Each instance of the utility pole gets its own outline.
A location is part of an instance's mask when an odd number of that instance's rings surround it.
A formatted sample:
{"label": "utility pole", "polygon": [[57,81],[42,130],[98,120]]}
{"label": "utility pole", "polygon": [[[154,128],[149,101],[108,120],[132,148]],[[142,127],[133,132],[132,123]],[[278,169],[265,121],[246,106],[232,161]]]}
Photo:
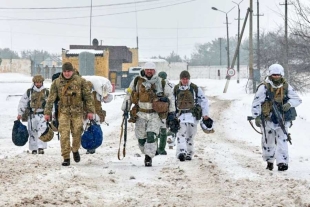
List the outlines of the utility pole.
{"label": "utility pole", "polygon": [[[240,3],[244,0],[240,1],[241,2],[237,3],[233,1],[232,2],[236,4],[237,4],[238,8],[238,20],[237,18],[238,22],[238,42],[240,38],[240,19],[241,21],[240,16],[240,6],[239,8]],[[239,83],[240,73],[240,50],[238,50],[237,65],[237,83]]]}
{"label": "utility pole", "polygon": [[260,14],[259,11],[259,0],[257,0],[257,14],[253,16],[257,16],[257,70],[260,71],[260,33],[259,26],[260,26],[259,22],[259,18],[260,16],[264,16],[264,14]]}
{"label": "utility pole", "polygon": [[230,66],[230,62],[229,49],[229,34],[228,23],[229,25],[228,20],[228,13],[235,8],[236,7],[234,7],[227,12],[225,12],[214,7],[211,8],[214,10],[219,11],[226,14],[226,21],[227,37],[227,68],[228,70]]}
{"label": "utility pole", "polygon": [[288,7],[286,6],[291,5],[292,5],[292,3],[288,3],[288,2],[289,1],[285,0],[285,3],[284,4],[280,4],[280,5],[284,5],[285,7],[285,58],[284,62],[285,66],[284,67],[285,71],[285,75],[287,79],[288,82],[290,78],[289,72],[288,57],[289,57],[288,44],[288,34],[287,27],[288,23],[287,25],[288,13]]}
{"label": "utility pole", "polygon": [[253,0],[250,0],[250,7],[249,24],[249,74],[251,81],[252,79],[253,84],[253,88],[252,92],[255,93],[256,87],[256,82],[254,81],[253,66]]}
{"label": "utility pole", "polygon": [[136,4],[136,0],[135,1],[135,13],[136,27],[136,46],[138,50],[139,48],[138,33],[138,22],[137,13]]}
{"label": "utility pole", "polygon": [[220,65],[222,65],[222,38],[219,38],[220,48]]}
{"label": "utility pole", "polygon": [[90,45],[92,45],[91,40],[91,34],[92,20],[92,0],[91,1],[90,14]]}

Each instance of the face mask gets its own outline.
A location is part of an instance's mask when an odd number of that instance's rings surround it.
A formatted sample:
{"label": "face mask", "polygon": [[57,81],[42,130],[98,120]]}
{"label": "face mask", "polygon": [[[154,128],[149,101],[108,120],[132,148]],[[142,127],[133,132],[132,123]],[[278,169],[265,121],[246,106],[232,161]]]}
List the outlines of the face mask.
{"label": "face mask", "polygon": [[277,86],[283,83],[283,78],[280,76],[270,76],[269,78],[273,83],[276,87]]}

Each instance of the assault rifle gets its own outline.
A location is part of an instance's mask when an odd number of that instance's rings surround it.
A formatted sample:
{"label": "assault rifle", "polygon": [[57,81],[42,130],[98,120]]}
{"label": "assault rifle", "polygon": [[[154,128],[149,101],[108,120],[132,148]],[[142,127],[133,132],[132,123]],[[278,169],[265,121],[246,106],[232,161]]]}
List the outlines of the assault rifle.
{"label": "assault rifle", "polygon": [[121,126],[121,130],[119,146],[118,153],[118,159],[121,160],[120,155],[120,147],[122,139],[123,134],[124,134],[124,138],[123,151],[123,156],[122,160],[124,158],[126,154],[126,150],[125,147],[126,149],[127,135],[127,127],[128,111],[128,101],[126,101],[126,104],[123,116],[123,120]]}
{"label": "assault rifle", "polygon": [[277,106],[275,102],[273,100],[272,103],[272,110],[278,122],[278,123],[281,128],[283,132],[287,137],[287,141],[292,145],[290,133],[289,133],[286,131],[283,118],[279,111]]}
{"label": "assault rifle", "polygon": [[274,94],[270,92],[269,93],[267,89],[267,96],[268,94],[271,100],[272,106],[272,111],[276,119],[276,120],[278,123],[283,132],[287,137],[287,141],[292,145],[290,133],[287,132],[285,128],[285,121],[284,121],[282,116],[278,109],[278,108],[274,100]]}

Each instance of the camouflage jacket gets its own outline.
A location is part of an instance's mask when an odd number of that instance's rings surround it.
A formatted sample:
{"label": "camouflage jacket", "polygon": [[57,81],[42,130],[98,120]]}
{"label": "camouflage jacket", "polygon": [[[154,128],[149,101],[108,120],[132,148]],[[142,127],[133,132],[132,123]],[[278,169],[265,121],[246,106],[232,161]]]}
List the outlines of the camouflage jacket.
{"label": "camouflage jacket", "polygon": [[[59,97],[58,108],[59,112],[65,114],[83,114],[83,104],[87,113],[94,113],[95,109],[94,108],[94,100],[90,90],[85,79],[75,74],[69,79],[65,79],[62,74],[58,78],[54,80],[52,84],[50,89],[50,93],[45,107],[44,114],[47,115],[51,114],[52,109],[54,101]],[[85,104],[82,103],[85,102]]]}

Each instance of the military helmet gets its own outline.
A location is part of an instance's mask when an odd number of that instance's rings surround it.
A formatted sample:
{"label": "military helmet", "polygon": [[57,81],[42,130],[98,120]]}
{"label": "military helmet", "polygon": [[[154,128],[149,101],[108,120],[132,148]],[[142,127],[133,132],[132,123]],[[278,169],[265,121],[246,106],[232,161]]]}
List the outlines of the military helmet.
{"label": "military helmet", "polygon": [[278,74],[282,76],[284,76],[284,68],[279,64],[273,64],[268,68],[269,76],[270,76],[274,74]]}
{"label": "military helmet", "polygon": [[38,138],[44,142],[47,142],[52,140],[54,136],[54,133],[51,127],[50,123],[47,122],[47,127],[45,131],[45,132]]}
{"label": "military helmet", "polygon": [[158,76],[163,79],[166,79],[167,77],[167,73],[163,71],[162,71],[158,73]]}
{"label": "military helmet", "polygon": [[43,83],[44,79],[42,75],[38,74],[32,77],[34,78],[32,80],[34,83],[41,82]]}
{"label": "military helmet", "polygon": [[58,132],[58,122],[57,124],[56,120],[53,120],[51,123],[51,128],[54,132]]}
{"label": "military helmet", "polygon": [[204,120],[204,119],[200,121],[200,125],[203,131],[207,134],[214,133],[213,124],[213,120],[210,118],[206,119],[208,120]]}

